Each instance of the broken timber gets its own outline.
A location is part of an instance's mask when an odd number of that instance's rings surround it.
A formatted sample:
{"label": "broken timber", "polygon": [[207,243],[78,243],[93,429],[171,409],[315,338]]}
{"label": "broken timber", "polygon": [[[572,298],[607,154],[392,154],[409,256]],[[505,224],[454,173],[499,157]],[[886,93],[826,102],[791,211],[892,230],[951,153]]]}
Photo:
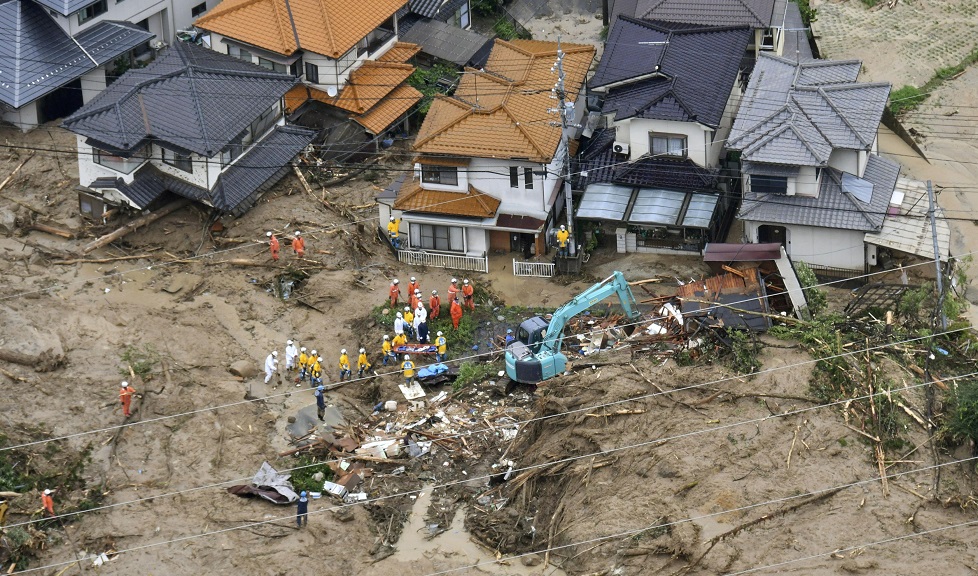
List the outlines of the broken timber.
{"label": "broken timber", "polygon": [[97,239],[83,247],[82,252],[86,254],[94,250],[104,246],[127,235],[142,226],[147,225],[191,203],[190,199],[181,199],[170,204],[153,213],[147,214],[131,221],[118,229],[108,234]]}

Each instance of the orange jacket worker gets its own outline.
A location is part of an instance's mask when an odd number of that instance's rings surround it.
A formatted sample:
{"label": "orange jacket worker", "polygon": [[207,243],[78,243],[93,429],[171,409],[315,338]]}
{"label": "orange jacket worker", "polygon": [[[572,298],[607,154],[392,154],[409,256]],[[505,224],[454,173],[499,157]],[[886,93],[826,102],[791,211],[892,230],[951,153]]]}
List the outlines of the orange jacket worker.
{"label": "orange jacket worker", "polygon": [[439,315],[441,306],[441,302],[436,290],[432,290],[430,299],[429,300],[429,304],[430,312],[429,317],[432,319],[436,319]]}
{"label": "orange jacket worker", "polygon": [[277,261],[279,259],[280,247],[280,243],[276,236],[270,231],[266,233],[266,234],[269,239],[270,250],[273,261]]}
{"label": "orange jacket worker", "polygon": [[463,293],[465,307],[469,308],[471,310],[475,310],[474,299],[474,287],[470,283],[468,279],[463,280],[462,295]]}
{"label": "orange jacket worker", "polygon": [[305,246],[305,242],[301,235],[301,231],[296,231],[295,236],[292,242],[292,246],[298,258],[304,257]]}
{"label": "orange jacket worker", "polygon": [[399,280],[395,278],[392,282],[390,286],[389,293],[390,304],[393,309],[397,306],[400,295]]}
{"label": "orange jacket worker", "polygon": [[452,302],[450,306],[450,315],[452,319],[453,325],[456,330],[459,328],[459,323],[463,315],[462,308],[457,299],[451,301]]}
{"label": "orange jacket worker", "polygon": [[124,417],[128,418],[132,415],[130,410],[132,398],[136,391],[126,381],[122,381],[119,395],[121,404],[122,404]]}
{"label": "orange jacket worker", "polygon": [[46,515],[51,516],[55,515],[53,507],[53,497],[50,495],[54,492],[49,489],[45,489],[41,496],[43,510]]}

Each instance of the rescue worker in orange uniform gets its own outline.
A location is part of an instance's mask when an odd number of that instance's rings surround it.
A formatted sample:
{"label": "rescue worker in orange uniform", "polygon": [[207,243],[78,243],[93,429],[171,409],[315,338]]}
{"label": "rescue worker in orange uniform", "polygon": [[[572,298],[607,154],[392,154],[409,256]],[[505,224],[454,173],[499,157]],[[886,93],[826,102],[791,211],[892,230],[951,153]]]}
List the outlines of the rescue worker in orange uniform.
{"label": "rescue worker in orange uniform", "polygon": [[418,280],[412,276],[408,287],[408,292],[413,295],[415,292],[420,291],[420,284]]}
{"label": "rescue worker in orange uniform", "polygon": [[122,404],[124,417],[127,418],[131,416],[131,412],[130,409],[132,398],[136,391],[126,381],[122,381],[119,395],[121,404]]}
{"label": "rescue worker in orange uniform", "polygon": [[301,231],[296,231],[295,236],[292,242],[292,246],[298,258],[303,258],[305,249],[305,242],[301,235]]}
{"label": "rescue worker in orange uniform", "polygon": [[399,280],[395,278],[392,282],[390,286],[389,292],[390,304],[393,309],[397,306],[400,295]]}
{"label": "rescue worker in orange uniform", "polygon": [[438,295],[436,290],[432,290],[430,299],[429,300],[429,304],[430,312],[429,316],[431,319],[435,319],[439,316],[441,305],[440,298]]}
{"label": "rescue worker in orange uniform", "polygon": [[55,515],[53,507],[53,499],[51,495],[53,491],[49,489],[45,489],[41,496],[43,512],[47,516],[53,517]]}
{"label": "rescue worker in orange uniform", "polygon": [[269,239],[269,243],[272,260],[276,262],[279,258],[280,247],[280,243],[276,236],[270,231],[265,234]]}
{"label": "rescue worker in orange uniform", "polygon": [[453,325],[456,330],[459,328],[459,323],[463,315],[462,308],[457,299],[453,299],[451,303],[450,308],[450,315],[452,319]]}
{"label": "rescue worker in orange uniform", "polygon": [[457,278],[452,278],[451,283],[448,289],[448,298],[449,302],[453,301],[453,300],[457,299],[459,291],[458,282]]}
{"label": "rescue worker in orange uniform", "polygon": [[464,279],[463,282],[462,292],[464,299],[464,305],[471,310],[475,310],[474,299],[474,287],[470,283],[468,279]]}
{"label": "rescue worker in orange uniform", "polygon": [[420,300],[420,291],[409,292],[410,300],[410,309],[415,310]]}

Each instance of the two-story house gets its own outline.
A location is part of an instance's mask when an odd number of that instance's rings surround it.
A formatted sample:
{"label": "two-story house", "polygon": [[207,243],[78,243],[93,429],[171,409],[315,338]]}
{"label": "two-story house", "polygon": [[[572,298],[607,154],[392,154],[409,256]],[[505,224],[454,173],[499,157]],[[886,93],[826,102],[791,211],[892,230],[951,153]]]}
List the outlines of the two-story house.
{"label": "two-story house", "polygon": [[[351,118],[360,127],[359,132],[375,137],[403,118],[423,96],[405,82],[415,68],[406,62],[420,50],[418,46],[397,42],[398,13],[405,12],[406,0],[372,0],[366,3],[347,0],[323,0],[316,2],[289,0],[223,0],[220,4],[196,22],[196,26],[210,33],[209,43],[212,49],[275,71],[291,74],[303,80],[286,98],[286,107],[292,119],[320,127],[342,123]],[[308,108],[326,107],[325,117],[333,120],[318,122],[297,120]],[[348,144],[354,135],[343,132],[336,135]]]}
{"label": "two-story house", "polygon": [[889,84],[856,82],[862,64],[857,60],[837,61],[818,60],[799,63],[765,54],[758,59],[727,144],[729,149],[739,153],[742,170],[743,199],[738,216],[743,222],[746,242],[780,242],[792,258],[816,266],[858,270],[877,263],[875,247],[865,247],[865,234],[881,231],[899,173],[899,164],[877,155],[877,130],[890,90]]}
{"label": "two-story house", "polygon": [[626,236],[625,251],[699,250],[707,242],[721,240],[733,215],[733,200],[717,182],[722,151],[741,97],[741,59],[753,32],[746,26],[722,27],[647,21],[620,16],[612,26],[602,58],[588,85],[593,107],[599,107],[600,127],[579,153],[577,187],[585,192],[576,215],[578,219],[597,221]]}
{"label": "two-story house", "polygon": [[285,174],[296,154],[311,142],[316,132],[284,124],[284,96],[297,82],[296,78],[188,43],[179,42],[164,51],[147,67],[127,72],[94,99],[64,121],[63,126],[77,135],[81,209],[84,214],[98,218],[107,205],[125,205],[142,211],[169,193],[189,198],[215,208],[219,213],[238,215],[246,211],[265,190]]}
{"label": "two-story house", "polygon": [[812,55],[798,5],[794,1],[784,0],[608,0],[610,4],[608,11],[612,22],[620,15],[648,20],[657,20],[716,26],[749,26],[753,31],[747,52],[754,58],[764,51],[794,59],[811,59]]}
{"label": "two-story house", "polygon": [[[557,77],[558,43],[524,40],[496,41],[484,70],[467,69],[453,96],[437,95],[415,140],[415,172],[378,200],[382,227],[390,216],[402,218],[401,229],[408,239],[409,250],[484,258],[489,250],[521,250],[541,254],[546,251],[546,234],[564,203],[562,179],[568,152],[559,115],[549,114],[557,105],[554,92]],[[583,82],[596,52],[594,46],[561,44],[564,75],[564,89],[569,103],[569,125],[582,121],[584,114]]]}

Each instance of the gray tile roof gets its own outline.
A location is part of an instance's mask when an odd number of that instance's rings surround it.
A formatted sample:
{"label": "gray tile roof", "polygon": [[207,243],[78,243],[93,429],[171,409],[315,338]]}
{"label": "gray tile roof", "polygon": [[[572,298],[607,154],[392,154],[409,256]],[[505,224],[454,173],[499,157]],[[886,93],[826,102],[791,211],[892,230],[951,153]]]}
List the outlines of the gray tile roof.
{"label": "gray tile roof", "polygon": [[67,16],[85,7],[97,2],[99,0],[34,0],[43,7],[48,8],[64,16]]}
{"label": "gray tile roof", "polygon": [[753,28],[764,28],[780,25],[783,14],[775,14],[776,0],[637,0],[634,16],[642,18],[711,25],[747,25]]}
{"label": "gray tile roof", "polygon": [[197,200],[203,200],[208,198],[208,192],[202,188],[193,185],[160,170],[155,166],[147,162],[134,173],[132,183],[127,183],[121,178],[114,179],[106,177],[99,178],[87,186],[94,189],[111,188],[117,190],[134,203],[139,208],[143,210],[166,192],[170,191],[181,196]]}
{"label": "gray tile roof", "polygon": [[861,66],[860,61],[810,61],[798,63],[768,54],[761,54],[755,67],[727,143],[728,149],[741,151],[743,159],[749,161],[816,166],[826,166],[832,149],[871,150],[890,88],[888,84],[859,83],[855,80]]}
{"label": "gray tile roof", "polygon": [[410,0],[408,4],[410,11],[428,18],[433,18],[437,13],[442,4],[446,0]]}
{"label": "gray tile roof", "polygon": [[296,126],[277,126],[274,131],[245,154],[219,176],[217,184],[211,194],[212,204],[222,212],[239,215],[252,206],[259,195],[280,179],[295,156],[311,142],[316,135],[315,131]]}
{"label": "gray tile roof", "polygon": [[41,6],[30,0],[0,0],[0,77],[0,101],[14,108],[18,108],[72,81],[96,67],[95,63],[61,27],[51,18]]}
{"label": "gray tile roof", "polygon": [[845,190],[842,184],[842,172],[831,168],[823,170],[818,198],[809,197],[745,193],[738,217],[744,220],[851,230],[880,231],[899,173],[899,164],[871,153],[862,179],[873,185],[871,202],[864,203]]}
{"label": "gray tile roof", "polygon": [[212,158],[251,124],[259,115],[277,102],[298,80],[290,75],[277,73],[218,52],[180,41],[163,52],[147,68],[130,70],[78,111],[64,120],[64,127],[94,141],[96,146],[123,151],[135,151],[150,140]]}
{"label": "gray tile roof", "polygon": [[473,58],[491,39],[471,30],[466,30],[435,20],[419,20],[406,31],[399,34],[400,40],[420,45],[423,53],[460,65],[468,65]]}
{"label": "gray tile roof", "polygon": [[[747,27],[715,27],[619,17],[610,31],[605,50],[589,85],[592,89],[603,88],[607,90],[602,112],[615,114],[616,120],[636,116],[653,119],[699,122],[712,127],[719,125],[732,88],[737,80],[740,69],[740,63],[752,35]],[[649,45],[642,42],[662,42],[662,45]]]}
{"label": "gray tile roof", "polygon": [[100,65],[113,60],[122,54],[152,39],[155,35],[131,23],[116,21],[103,21],[77,34],[73,39]]}

